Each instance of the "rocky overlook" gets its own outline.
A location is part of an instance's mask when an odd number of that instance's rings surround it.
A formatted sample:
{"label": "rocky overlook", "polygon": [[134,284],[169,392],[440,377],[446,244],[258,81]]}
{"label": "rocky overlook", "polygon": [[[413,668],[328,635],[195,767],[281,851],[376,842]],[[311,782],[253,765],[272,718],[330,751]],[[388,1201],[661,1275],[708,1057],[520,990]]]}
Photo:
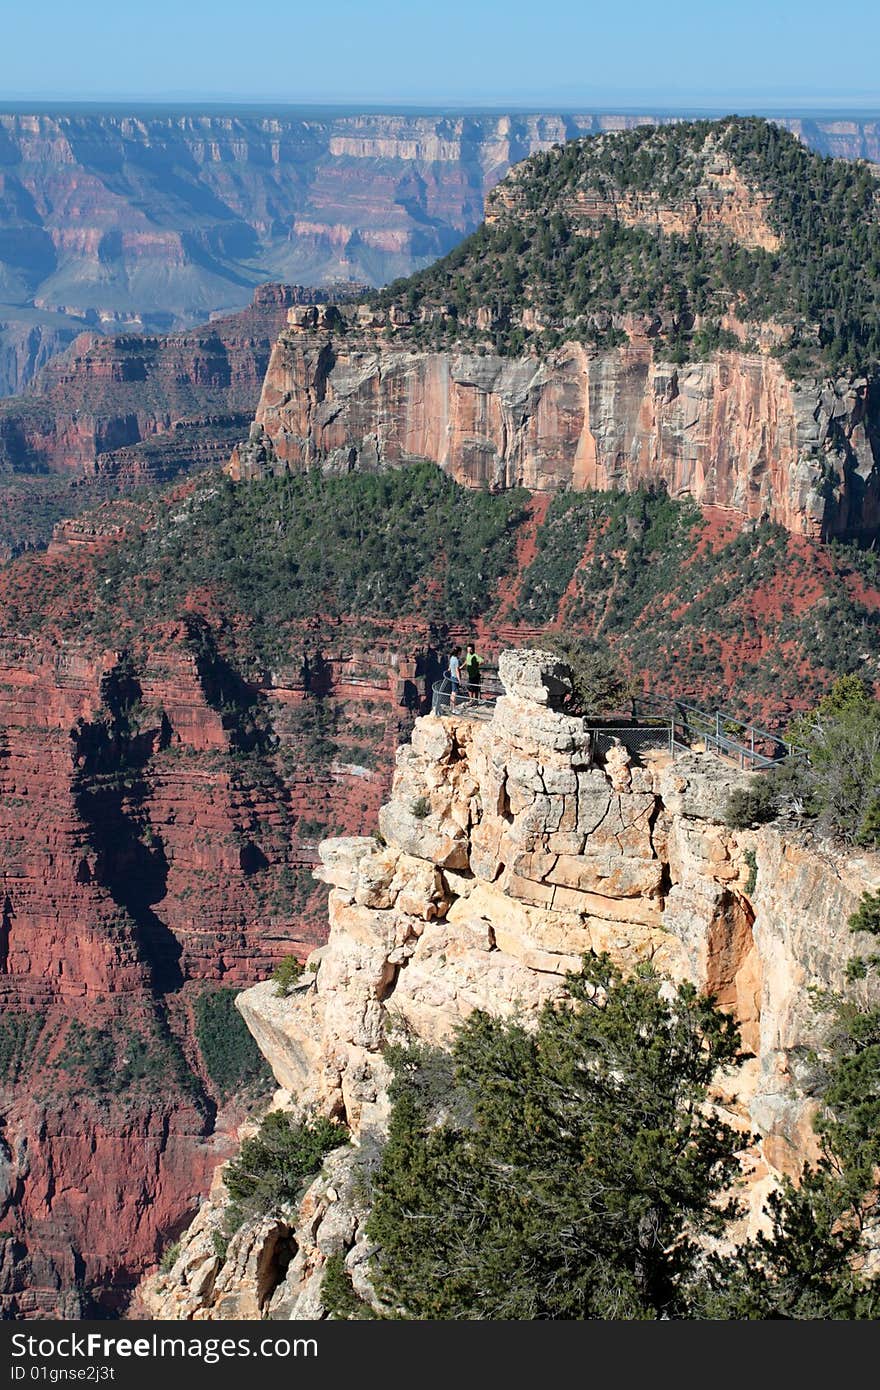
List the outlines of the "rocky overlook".
{"label": "rocky overlook", "polygon": [[[357,307],[294,308],[273,352],[250,439],[233,453],[231,475],[246,478],[288,468],[381,468],[429,458],[470,486],[631,490],[648,483],[754,521],[767,517],[797,534],[819,538],[875,536],[880,444],[876,261],[880,235],[880,184],[867,168],[823,161],[765,122],[730,120],[598,136],[526,160],[490,195],[484,227],[442,261]],[[821,220],[804,221],[799,190]]]}
{"label": "rocky overlook", "polygon": [[762,1202],[782,1172],[794,1172],[814,1151],[806,1055],[822,1028],[810,987],[843,988],[854,939],[845,924],[864,892],[880,882],[877,856],[847,854],[779,824],[736,832],[726,827],[723,810],[728,793],[743,777],[709,753],[690,752],[674,760],[659,749],[636,762],[621,745],[596,760],[584,722],[553,708],[565,670],[547,653],[504,652],[499,667],[506,691],[488,721],[434,714],[418,721],[410,743],[399,750],[390,801],[379,811],[379,837],[332,839],[322,843],[320,876],[330,884],[330,939],[313,953],[294,993],[281,998],[272,984],[257,985],[240,996],[237,1003],[281,1087],[274,1104],[336,1116],[350,1126],[355,1144],[332,1155],[298,1207],[245,1223],[221,1252],[215,1240],[227,1204],[221,1172],[169,1269],[142,1284],[139,1297],[150,1315],[161,1318],[320,1317],[324,1267],[329,1256],[342,1255],[357,1293],[370,1299],[365,1183],[388,1118],[386,1042],[402,1033],[430,1043],[444,1042],[473,1009],[527,1017],[560,991],[564,975],[588,951],[606,951],[625,969],[650,959],[661,972],[711,991],[737,1018],[750,1059],[720,1104],[746,1137],[742,1168],[750,1203],[743,1231],[760,1223]]}
{"label": "rocky overlook", "polygon": [[[207,113],[153,109],[141,111],[0,112],[0,395],[20,391],[44,362],[84,330],[165,333],[244,306],[254,285],[268,277],[319,284],[341,279],[378,284],[427,264],[479,225],[485,195],[513,163],[574,136],[646,123],[658,117],[554,113],[476,115],[460,114],[310,113],[294,111]],[[880,159],[877,122],[790,118],[786,123],[812,148],[848,158]]]}
{"label": "rocky overlook", "polygon": [[[239,1119],[208,1076],[197,1025],[199,1000],[264,979],[280,956],[305,953],[326,937],[325,907],[311,876],[318,838],[370,835],[388,788],[396,751],[438,667],[438,641],[476,639],[487,661],[510,642],[534,641],[546,628],[600,634],[640,682],[672,694],[727,701],[776,728],[823,693],[833,676],[854,666],[875,682],[880,666],[872,558],[764,526],[742,530],[715,508],[703,515],[659,492],[526,494],[465,489],[433,465],[423,464],[383,473],[295,474],[237,486],[218,474],[180,480],[148,501],[127,498],[62,525],[48,551],[23,555],[0,569],[0,816],[4,842],[0,985],[5,1005],[0,1050],[11,1059],[0,1095],[3,1223],[0,1305],[9,1316],[46,1316],[58,1310],[61,1291],[79,1285],[79,1309],[119,1311],[133,1283],[186,1224]],[[142,1059],[108,1093],[89,1071],[88,1040],[96,1057]]]}
{"label": "rocky overlook", "polygon": [[[210,1075],[199,1032],[200,1001],[264,980],[278,957],[319,947],[327,934],[323,901],[311,877],[319,837],[345,836],[327,850],[329,876],[343,877],[330,912],[365,937],[353,962],[345,933],[334,937],[304,1003],[302,1053],[334,1059],[314,1097],[348,1115],[383,1103],[372,1030],[389,988],[429,1032],[433,997],[438,1031],[495,971],[539,995],[587,942],[619,941],[622,961],[644,953],[723,990],[762,1049],[751,1119],[765,1138],[755,1163],[784,1167],[810,1130],[787,1081],[771,1031],[799,1040],[813,1024],[787,1016],[782,977],[837,980],[839,941],[825,920],[806,941],[811,896],[826,896],[843,922],[874,860],[843,857],[777,827],[734,833],[718,824],[717,800],[689,812],[685,786],[710,787],[712,763],[631,769],[628,788],[578,761],[579,745],[552,750],[503,725],[522,699],[536,730],[567,728],[514,687],[490,729],[425,722],[401,760],[382,847],[367,839],[442,644],[475,637],[485,657],[551,628],[601,637],[642,687],[719,703],[780,728],[846,671],[880,681],[876,554],[819,543],[830,536],[874,539],[876,524],[876,381],[867,371],[791,376],[776,351],[793,325],[729,316],[736,347],[692,321],[683,360],[666,310],[592,321],[572,341],[516,343],[496,311],[443,327],[429,280],[354,305],[324,303],[325,293],[268,287],[245,314],[166,338],[91,335],[45,369],[30,396],[0,411],[10,496],[34,450],[58,477],[158,482],[215,461],[252,411],[272,344],[257,421],[231,463],[240,484],[210,471],[62,520],[49,548],[0,567],[2,818],[7,848],[0,944],[5,1056],[0,1164],[2,1310],[9,1316],[47,1316],[71,1288],[77,1309],[113,1313],[190,1218],[242,1115]],[[724,256],[734,231],[756,266],[786,249],[765,191],[721,171],[714,203],[695,174],[703,223],[663,231],[664,204],[637,190],[625,207],[624,247],[693,236]],[[512,794],[547,809],[530,764],[608,803],[615,844],[548,821],[539,835],[572,834],[567,848],[509,844],[511,805],[491,806],[487,737],[498,741]],[[242,1243],[221,1272],[211,1238],[207,1209],[202,1312],[237,1290],[235,1270],[254,1255],[272,1286],[224,1308],[264,1308],[279,1284],[293,1226],[275,1229],[274,1246]],[[459,942],[469,903],[497,912],[503,947],[488,932]],[[362,970],[370,984],[357,1034],[339,980]],[[373,907],[357,902],[359,863],[389,877]],[[253,998],[272,1027],[294,1007],[263,986]],[[120,1087],[108,1091],[90,1070],[89,1053],[120,1062]],[[274,1062],[292,1081],[298,1053],[280,1031]],[[493,225],[515,233],[523,174],[509,209]],[[849,213],[874,185],[865,180],[850,188]],[[423,819],[407,813],[420,795],[437,808]],[[592,341],[592,328],[628,341]],[[348,1043],[365,1053],[348,1069]]]}

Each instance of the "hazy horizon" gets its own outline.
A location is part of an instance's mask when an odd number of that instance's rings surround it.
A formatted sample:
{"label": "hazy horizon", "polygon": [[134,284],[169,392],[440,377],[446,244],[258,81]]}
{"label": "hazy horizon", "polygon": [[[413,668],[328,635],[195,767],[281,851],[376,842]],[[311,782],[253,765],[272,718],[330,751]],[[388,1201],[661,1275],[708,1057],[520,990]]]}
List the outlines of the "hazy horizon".
{"label": "hazy horizon", "polygon": [[658,100],[641,104],[598,100],[580,103],[556,100],[522,102],[364,101],[319,100],[297,101],[281,98],[212,94],[201,97],[183,92],[159,95],[139,94],[60,98],[52,95],[0,96],[0,113],[30,114],[61,113],[77,110],[121,112],[170,110],[215,113],[283,112],[293,115],[417,114],[461,116],[553,114],[568,115],[598,114],[628,116],[666,116],[718,118],[729,115],[785,116],[796,119],[836,118],[841,119],[880,119],[880,96],[872,101],[848,98],[848,104],[836,104],[830,97],[824,105],[816,98],[812,104],[794,99],[773,104],[741,100],[711,104],[686,103]]}
{"label": "hazy horizon", "polygon": [[413,6],[410,0],[339,0],[322,13],[302,0],[289,0],[282,12],[274,0],[251,0],[245,11],[236,0],[215,0],[209,5],[163,0],[119,6],[116,0],[44,0],[42,7],[18,7],[4,17],[0,72],[0,101],[8,105],[247,105],[392,110],[529,110],[650,112],[853,114],[880,111],[876,58],[880,43],[880,7],[868,0],[838,0],[832,27],[846,49],[846,83],[828,80],[829,14],[821,0],[740,0],[735,8],[710,9],[697,0],[680,0],[672,12],[648,0],[630,0],[624,16],[595,0],[557,0],[550,20],[526,0],[445,0],[443,7]]}

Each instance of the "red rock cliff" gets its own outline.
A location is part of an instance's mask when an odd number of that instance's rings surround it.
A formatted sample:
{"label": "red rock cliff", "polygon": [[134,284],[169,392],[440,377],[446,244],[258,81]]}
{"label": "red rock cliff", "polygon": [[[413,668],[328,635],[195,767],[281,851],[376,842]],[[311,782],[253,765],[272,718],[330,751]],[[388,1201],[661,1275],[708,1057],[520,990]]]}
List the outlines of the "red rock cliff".
{"label": "red rock cliff", "polygon": [[[25,395],[0,404],[0,471],[128,474],[160,480],[196,463],[208,464],[221,459],[203,455],[214,439],[226,444],[228,432],[253,412],[273,344],[291,306],[322,298],[320,292],[277,284],[260,286],[249,309],[184,333],[162,336],[81,334],[66,352],[50,360]],[[132,446],[169,434],[159,447],[132,454]]]}
{"label": "red rock cliff", "polygon": [[342,332],[327,312],[294,309],[273,351],[249,443],[236,449],[229,468],[234,477],[247,477],[280,467],[301,468],[317,463],[336,468],[397,466],[419,459],[431,459],[466,484],[550,491],[565,487],[633,489],[641,483],[665,483],[671,495],[725,508],[748,518],[769,517],[796,534],[827,537],[874,531],[880,519],[880,425],[876,393],[865,380],[791,382],[775,359],[761,352],[718,352],[711,360],[678,366],[657,359],[649,342],[635,333],[631,346],[598,353],[570,343],[541,359],[409,350],[395,344],[393,325]]}
{"label": "red rock cliff", "polygon": [[[0,1223],[9,1237],[0,1243],[0,1317],[39,1317],[120,1311],[134,1282],[194,1213],[242,1111],[221,1106],[196,1042],[193,1004],[201,989],[264,980],[280,955],[304,951],[323,938],[323,898],[310,879],[317,839],[331,826],[363,830],[376,817],[398,736],[398,691],[357,652],[334,654],[332,696],[342,729],[334,762],[315,760],[304,739],[302,680],[243,691],[242,698],[265,702],[264,741],[250,751],[228,700],[236,679],[212,647],[210,630],[196,618],[155,630],[126,666],[117,653],[33,636],[0,640],[0,829],[3,845],[0,930]],[[363,766],[360,748],[346,743],[344,725],[368,721],[377,768]],[[128,681],[137,712],[128,731],[114,722],[121,679]],[[40,574],[46,565],[67,563],[74,583],[79,560],[34,556],[23,562]],[[118,1080],[140,1047],[154,1063]]]}

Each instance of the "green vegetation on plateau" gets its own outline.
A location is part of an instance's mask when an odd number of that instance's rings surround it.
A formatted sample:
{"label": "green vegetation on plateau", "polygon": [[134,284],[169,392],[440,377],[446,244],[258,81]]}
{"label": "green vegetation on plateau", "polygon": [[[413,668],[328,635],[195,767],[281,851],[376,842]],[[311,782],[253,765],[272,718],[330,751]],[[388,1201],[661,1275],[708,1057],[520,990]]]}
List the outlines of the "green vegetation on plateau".
{"label": "green vegetation on plateau", "polygon": [[[624,314],[666,316],[657,344],[680,362],[738,342],[721,322],[731,309],[744,322],[773,320],[794,326],[784,353],[792,375],[813,370],[870,370],[880,358],[880,181],[868,165],[822,157],[806,149],[793,135],[760,118],[729,118],[650,127],[575,141],[531,157],[510,179],[512,207],[494,199],[495,217],[436,264],[377,293],[377,303],[427,315],[410,330],[417,340],[442,347],[458,341],[513,355],[533,347],[538,353],[571,338],[600,347],[625,341],[612,316]],[[778,251],[745,246],[720,228],[668,235],[605,215],[593,221],[586,233],[576,203],[579,195],[611,202],[633,195],[693,206],[712,164],[721,157],[730,162],[752,192],[770,197],[764,217],[781,242]],[[522,325],[522,309],[535,309],[541,327],[530,331]],[[491,330],[475,327],[479,308],[491,311]]]}
{"label": "green vegetation on plateau", "polygon": [[[523,568],[518,545],[533,525],[523,490],[499,495],[462,488],[431,463],[378,475],[313,473],[237,485],[209,473],[186,496],[158,495],[142,515],[142,528],[94,556],[27,556],[0,573],[0,627],[11,634],[53,629],[59,638],[135,650],[153,626],[183,619],[211,697],[242,756],[261,757],[270,737],[247,681],[256,673],[301,661],[303,647],[333,642],[341,619],[351,624],[359,642],[414,619],[426,639],[432,624],[502,620],[541,628],[560,623],[572,635],[604,638],[625,667],[658,694],[686,695],[775,721],[823,695],[835,676],[875,671],[880,653],[880,613],[870,600],[877,583],[877,555],[848,546],[809,546],[771,523],[714,533],[693,505],[670,499],[663,489],[558,494],[534,534],[537,550]],[[294,716],[297,739],[317,764],[338,756],[345,734],[331,703],[306,701]]]}
{"label": "green vegetation on plateau", "polygon": [[[161,511],[157,525],[111,550],[102,564],[104,586],[138,624],[169,617],[191,591],[210,584],[228,609],[245,612],[254,653],[267,663],[286,655],[280,642],[283,624],[314,616],[369,615],[392,617],[415,610],[446,621],[470,621],[493,605],[500,576],[513,566],[515,533],[527,495],[520,489],[498,495],[464,489],[430,463],[383,474],[355,474],[333,479],[318,472],[268,479],[238,487],[227,479],[210,478],[186,503]],[[90,617],[79,610],[74,621],[106,636],[119,627],[110,606],[100,602]]]}
{"label": "green vegetation on plateau", "polygon": [[67,1030],[62,1051],[54,1066],[69,1077],[76,1091],[107,1098],[135,1091],[157,1094],[171,1092],[188,1096],[199,1106],[205,1099],[199,1080],[190,1070],[179,1043],[159,1009],[150,1020],[133,1027],[115,1020],[103,1025],[87,1026],[74,1019]]}

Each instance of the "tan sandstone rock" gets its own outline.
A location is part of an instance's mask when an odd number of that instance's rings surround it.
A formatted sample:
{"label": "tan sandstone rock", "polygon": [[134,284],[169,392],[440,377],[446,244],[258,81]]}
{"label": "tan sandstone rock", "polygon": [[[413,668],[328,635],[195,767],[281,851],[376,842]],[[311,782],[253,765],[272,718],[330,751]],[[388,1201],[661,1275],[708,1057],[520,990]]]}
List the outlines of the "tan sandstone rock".
{"label": "tan sandstone rock", "polygon": [[[239,995],[238,1006],[293,1105],[344,1118],[356,1142],[334,1167],[335,1180],[317,1179],[299,1213],[284,1213],[248,1230],[219,1265],[211,1236],[224,1200],[221,1186],[192,1226],[173,1271],[149,1284],[144,1298],[159,1317],[321,1316],[321,1273],[327,1255],[343,1251],[354,1282],[369,1297],[368,1246],[351,1185],[387,1122],[389,1077],[383,1051],[388,1038],[413,1035],[427,1043],[447,1044],[455,1028],[476,1009],[527,1021],[564,992],[564,977],[588,951],[606,952],[626,970],[646,961],[675,980],[691,979],[736,1015],[751,1062],[722,1080],[715,1100],[744,1135],[758,1135],[743,1161],[754,1194],[746,1230],[761,1225],[760,1194],[816,1151],[804,1054],[822,1032],[810,987],[844,988],[847,958],[860,947],[845,925],[864,890],[880,884],[880,856],[847,854],[775,825],[735,832],[723,823],[728,792],[748,778],[712,754],[652,755],[640,766],[612,748],[603,766],[594,766],[583,721],[551,707],[561,688],[553,657],[507,653],[500,666],[511,684],[488,721],[432,716],[417,722],[412,744],[400,750],[390,799],[379,815],[383,840],[337,839],[322,844],[320,875],[331,883],[328,943],[310,957],[311,980],[283,1000],[268,983]],[[282,1251],[296,1248],[282,1279]],[[332,1194],[344,1189],[349,1195],[340,1207]]]}

